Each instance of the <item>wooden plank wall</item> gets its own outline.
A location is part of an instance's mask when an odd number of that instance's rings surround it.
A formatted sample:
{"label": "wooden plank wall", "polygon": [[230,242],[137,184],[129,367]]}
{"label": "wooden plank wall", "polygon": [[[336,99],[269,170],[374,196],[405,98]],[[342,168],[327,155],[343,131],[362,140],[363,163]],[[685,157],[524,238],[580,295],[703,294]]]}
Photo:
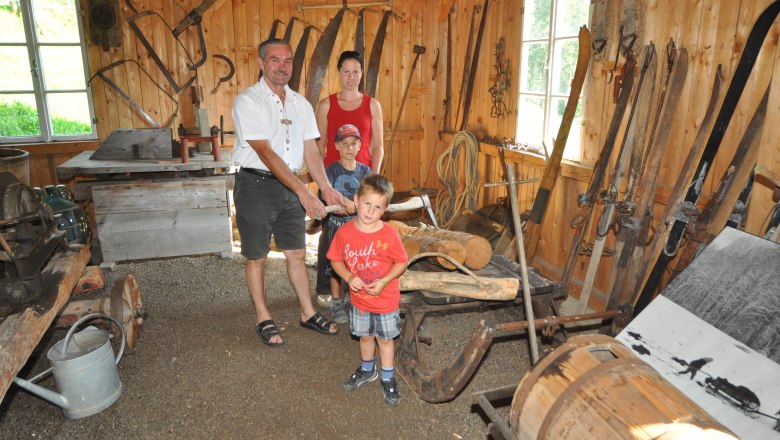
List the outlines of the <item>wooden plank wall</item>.
{"label": "wooden plank wall", "polygon": [[[448,145],[452,133],[442,133],[445,127],[459,128],[457,103],[460,95],[469,33],[476,33],[485,0],[393,0],[391,9],[399,16],[389,22],[382,58],[377,96],[385,112],[386,150],[407,81],[411,77],[411,85],[394,144],[389,152],[387,172],[400,192],[418,186],[440,188],[434,161]],[[644,21],[639,42],[654,42],[661,55],[670,37],[691,54],[689,74],[672,134],[675,143],[664,158],[655,209],[660,211],[701,121],[717,64],[722,64],[726,87],[754,21],[771,0],[648,0],[641,2]],[[211,125],[224,115],[226,130],[232,130],[230,112],[234,96],[257,79],[256,46],[268,36],[274,19],[287,23],[294,16],[323,30],[342,4],[340,0],[218,0],[204,15],[203,26],[209,58],[198,71],[195,84],[203,87]],[[516,107],[523,2],[518,0],[490,0],[467,128],[483,139],[514,139],[517,118]],[[605,64],[593,62],[586,86],[582,163],[566,163],[551,199],[535,264],[550,278],[556,278],[571,247],[571,222],[576,213],[576,195],[585,190],[613,109]],[[173,125],[193,126],[195,121],[190,91],[174,92],[124,20],[134,14],[125,1],[118,1],[122,26],[122,46],[105,51],[93,44],[89,48],[90,73],[121,59],[133,60],[106,74],[160,123],[179,109]],[[190,76],[183,47],[197,59],[201,58],[194,28],[181,35],[181,46],[171,37],[166,25],[173,27],[202,0],[129,0],[137,11],[154,11],[160,15],[150,15],[136,21],[175,78]],[[778,60],[778,25],[772,29],[728,131],[704,193],[712,193],[768,81],[780,71]],[[97,79],[92,86],[100,140],[116,128],[145,127],[145,122],[114,92]],[[32,184],[54,183],[56,166],[80,151],[96,148],[94,143],[25,146],[31,153]],[[503,36],[512,77],[506,103],[513,114],[502,118],[490,118],[491,99],[489,89],[495,79],[495,47]],[[338,91],[336,54],[354,47],[356,13],[346,13],[319,97]],[[780,170],[780,124],[769,124],[764,129],[759,162],[776,172]],[[771,190],[760,183],[755,186],[746,230],[756,234],[772,205]],[[495,147],[483,143],[479,161],[480,181],[496,181],[502,178]],[[509,159],[517,163],[519,178],[541,177],[545,161],[534,155],[513,152]],[[215,54],[228,55],[236,64],[236,75],[211,94],[219,78],[227,73],[225,62],[211,57]],[[382,14],[368,12],[365,23],[365,46],[370,49]],[[597,278],[593,304],[598,307],[609,275],[609,264],[604,264]],[[521,207],[530,208],[538,185],[524,185],[520,190]],[[487,204],[506,194],[502,189],[482,190],[480,204]],[[768,115],[775,115],[780,105],[780,89],[771,91]],[[427,47],[415,71],[411,72],[415,44]],[[447,70],[448,30],[447,13],[451,6],[451,69]],[[319,33],[311,35],[301,84],[305,84],[305,72]],[[293,47],[298,45],[304,26],[296,22],[292,36]],[[451,122],[443,121],[445,100],[451,103]],[[335,6],[330,9],[298,9],[299,4]],[[586,261],[582,260],[574,277],[582,277]],[[447,81],[452,83],[452,96],[446,96]],[[159,83],[166,92],[159,92],[154,83]],[[621,10],[620,0],[615,0],[616,10]]]}

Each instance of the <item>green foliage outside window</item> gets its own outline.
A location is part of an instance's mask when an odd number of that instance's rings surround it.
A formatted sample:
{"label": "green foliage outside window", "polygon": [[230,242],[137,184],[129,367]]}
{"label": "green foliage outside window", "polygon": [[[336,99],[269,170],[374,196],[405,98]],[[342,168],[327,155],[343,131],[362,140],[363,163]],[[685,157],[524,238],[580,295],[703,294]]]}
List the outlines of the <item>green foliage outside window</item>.
{"label": "green foliage outside window", "polygon": [[[35,136],[40,134],[38,116],[34,108],[28,105],[18,102],[0,103],[0,136],[8,137],[31,136]],[[81,122],[62,118],[54,117],[52,123],[55,133],[66,135],[72,134],[77,135],[91,132],[92,128],[88,125]]]}

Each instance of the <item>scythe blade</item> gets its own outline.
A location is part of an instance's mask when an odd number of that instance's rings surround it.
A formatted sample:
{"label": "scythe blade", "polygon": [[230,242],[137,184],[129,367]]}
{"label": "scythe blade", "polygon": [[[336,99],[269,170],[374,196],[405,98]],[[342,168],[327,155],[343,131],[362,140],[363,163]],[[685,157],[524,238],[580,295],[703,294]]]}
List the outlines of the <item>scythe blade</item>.
{"label": "scythe blade", "polygon": [[345,13],[348,8],[341,8],[330,22],[321,36],[316,45],[307,71],[305,93],[307,99],[311,104],[315,108],[318,102],[321,85],[330,60],[332,50]]}
{"label": "scythe blade", "polygon": [[[359,11],[356,27],[355,44],[355,48],[354,50],[363,56],[364,61],[365,57],[364,51],[365,47],[364,22],[364,17],[366,9],[364,8]],[[364,91],[365,85],[365,76],[362,76],[359,84],[358,89],[361,93]]]}
{"label": "scythe blade", "polygon": [[312,29],[318,29],[312,25],[307,25],[304,29],[302,36],[296,48],[293,60],[293,70],[289,84],[292,89],[298,91],[300,83],[301,73],[303,69],[303,65],[310,34]]}
{"label": "scythe blade", "polygon": [[384,13],[375,37],[373,44],[368,68],[366,72],[365,87],[366,93],[370,96],[376,96],[378,74],[383,46],[387,27],[392,11],[388,10],[384,12]]}

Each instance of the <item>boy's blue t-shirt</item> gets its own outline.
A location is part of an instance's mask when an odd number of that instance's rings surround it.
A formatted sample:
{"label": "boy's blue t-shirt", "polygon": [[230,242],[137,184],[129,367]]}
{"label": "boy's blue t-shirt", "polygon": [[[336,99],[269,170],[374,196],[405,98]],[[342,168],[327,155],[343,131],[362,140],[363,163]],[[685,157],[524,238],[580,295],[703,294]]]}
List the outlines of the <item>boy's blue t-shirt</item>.
{"label": "boy's blue t-shirt", "polygon": [[364,164],[357,162],[357,167],[353,170],[348,170],[342,166],[339,162],[335,162],[326,167],[326,176],[333,187],[340,193],[351,200],[356,193],[363,178],[367,176],[371,173],[371,169]]}

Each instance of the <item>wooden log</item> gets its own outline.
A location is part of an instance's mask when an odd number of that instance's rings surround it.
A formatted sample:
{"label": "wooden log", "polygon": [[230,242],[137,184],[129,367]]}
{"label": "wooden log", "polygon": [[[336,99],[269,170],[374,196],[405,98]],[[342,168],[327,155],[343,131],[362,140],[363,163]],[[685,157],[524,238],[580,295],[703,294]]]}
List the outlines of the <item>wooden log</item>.
{"label": "wooden log", "polygon": [[72,292],[73,295],[86,295],[93,292],[98,289],[103,287],[105,283],[105,279],[104,274],[100,266],[87,266],[78,281]]}
{"label": "wooden log", "polygon": [[400,291],[425,290],[432,291],[456,296],[482,300],[510,301],[516,299],[519,286],[519,280],[515,278],[488,278],[480,277],[476,278],[458,273],[442,272],[431,272],[407,270],[399,279]]}
{"label": "wooden log", "polygon": [[411,259],[411,257],[420,253],[420,246],[419,242],[416,237],[408,236],[401,236],[401,240],[407,254]]}
{"label": "wooden log", "polygon": [[34,307],[29,307],[17,314],[5,318],[0,325],[0,401],[3,397],[11,384],[13,378],[23,366],[56,316],[65,304],[70,296],[72,290],[90,257],[90,252],[88,246],[81,246],[74,252],[62,252],[55,254],[42,272],[44,283],[45,296],[50,296],[52,300],[49,307],[43,306],[44,310]]}
{"label": "wooden log", "polygon": [[[449,240],[444,240],[430,236],[408,236],[402,236],[402,241],[409,257],[419,254],[421,252],[434,252],[446,254],[453,258],[459,263],[464,264],[466,256],[466,251],[463,245],[458,242]],[[434,259],[438,264],[447,269],[453,270],[457,268],[453,263],[442,257],[438,257]],[[414,247],[416,244],[417,252],[409,253],[409,247]]]}
{"label": "wooden log", "polygon": [[466,252],[465,265],[470,268],[478,270],[486,266],[492,256],[492,249],[489,242],[483,237],[462,232],[457,232],[444,229],[438,229],[422,225],[418,227],[409,226],[403,223],[391,220],[388,223],[396,229],[400,235],[419,236],[430,236],[438,239],[458,242],[464,247]]}

